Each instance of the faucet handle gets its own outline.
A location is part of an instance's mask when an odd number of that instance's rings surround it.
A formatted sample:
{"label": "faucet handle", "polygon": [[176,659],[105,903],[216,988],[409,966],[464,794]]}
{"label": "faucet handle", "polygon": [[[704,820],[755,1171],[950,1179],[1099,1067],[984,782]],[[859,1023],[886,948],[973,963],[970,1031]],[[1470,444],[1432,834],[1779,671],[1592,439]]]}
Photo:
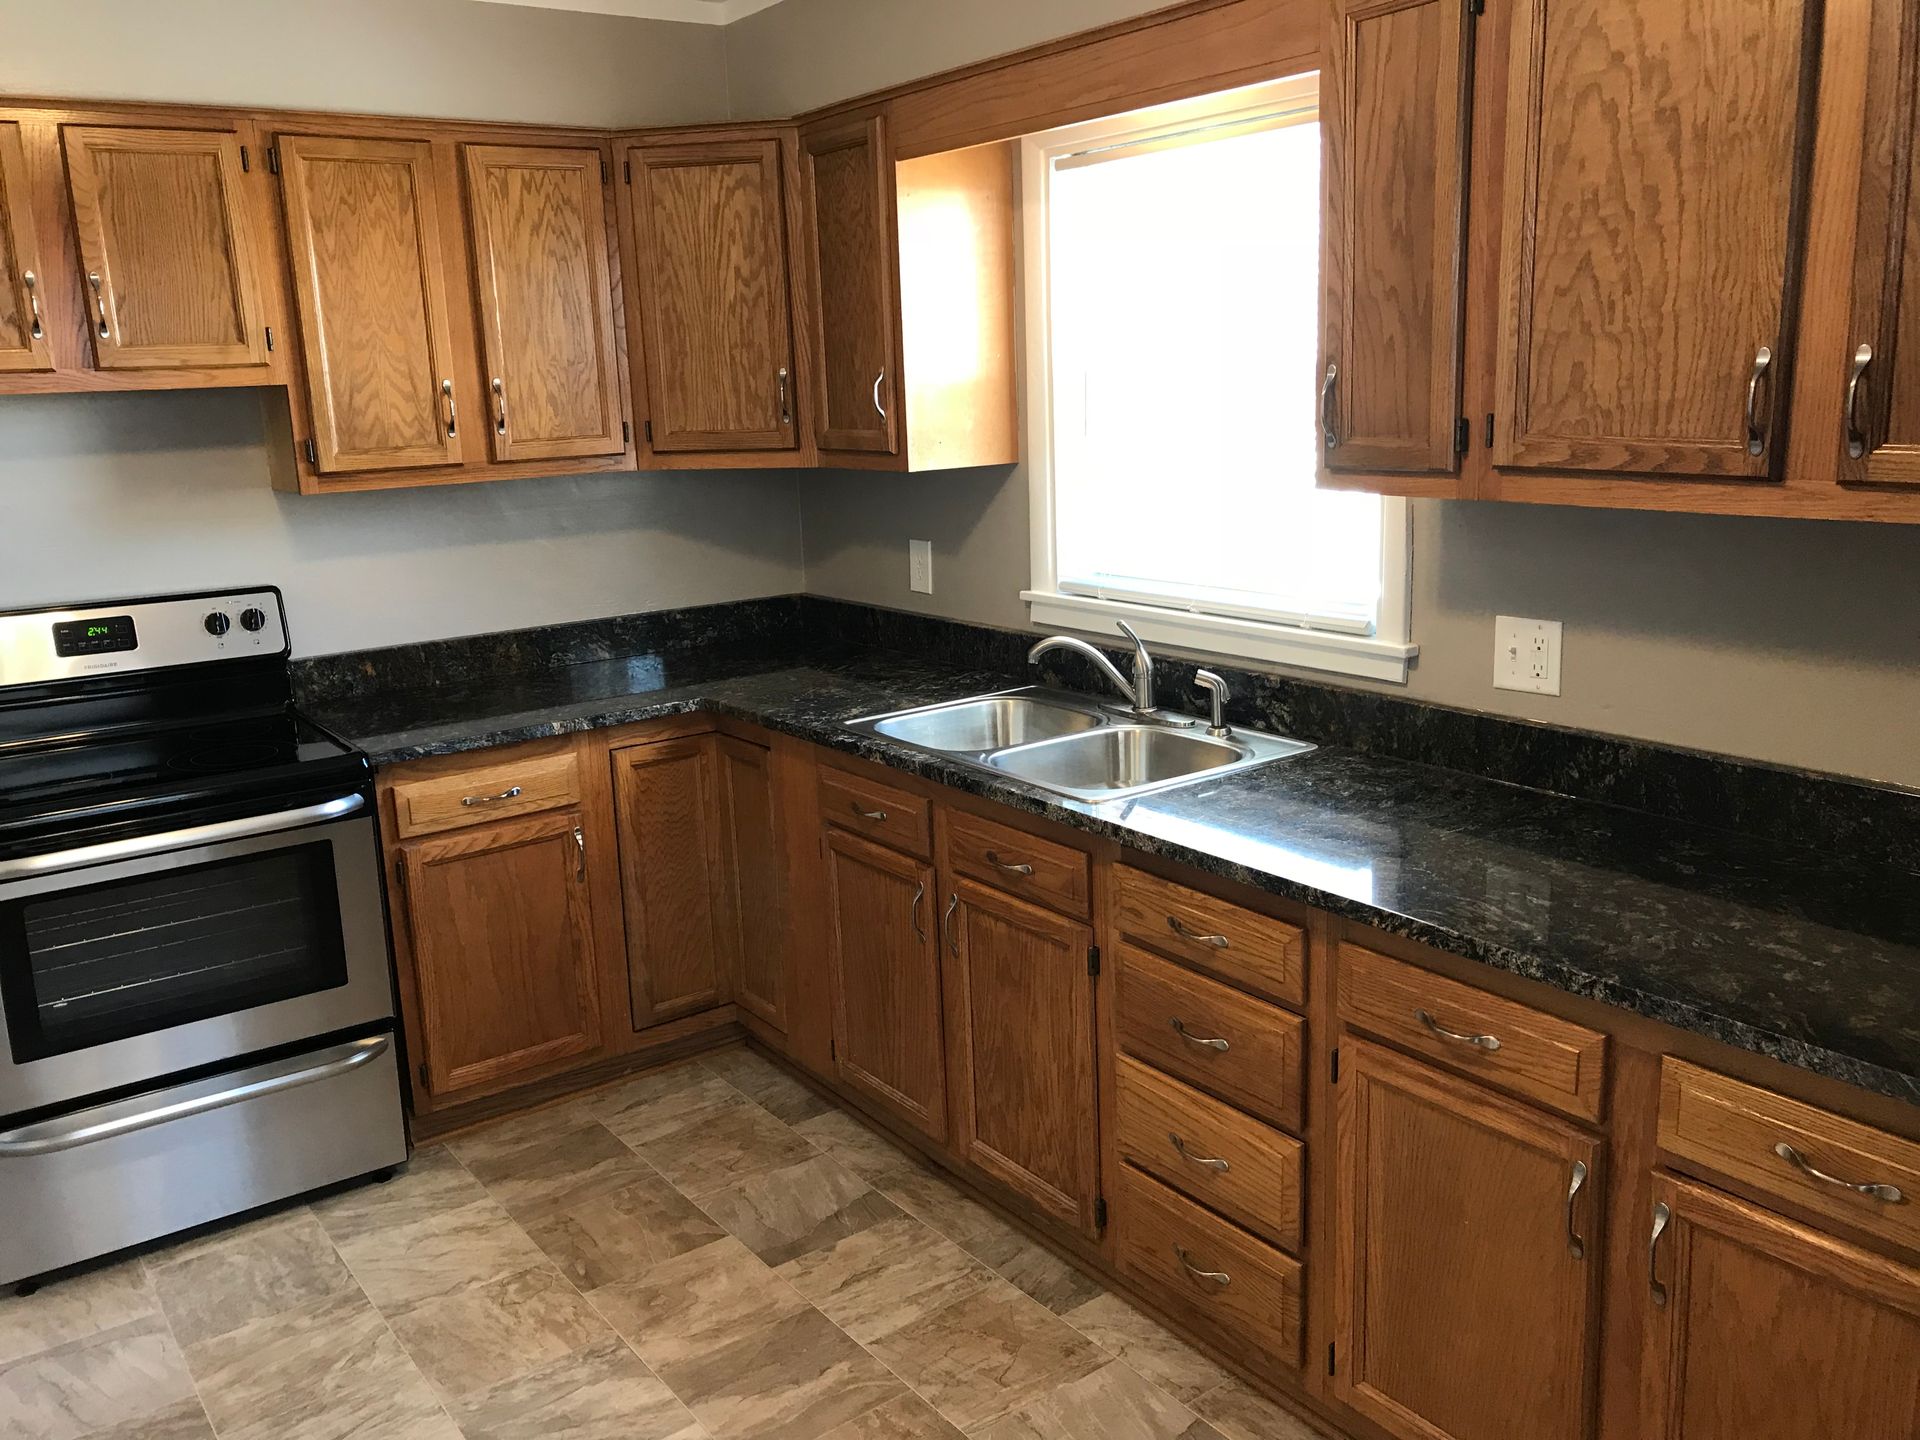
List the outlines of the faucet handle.
{"label": "faucet handle", "polygon": [[1119,629],[1132,641],[1135,651],[1133,669],[1135,710],[1142,713],[1151,713],[1156,707],[1154,688],[1154,660],[1144,641],[1126,620],[1116,620]]}
{"label": "faucet handle", "polygon": [[1227,683],[1219,674],[1204,668],[1197,671],[1195,677],[1196,684],[1209,692],[1211,702],[1209,734],[1217,738],[1223,738],[1230,734],[1232,729],[1225,722],[1224,710],[1229,694]]}

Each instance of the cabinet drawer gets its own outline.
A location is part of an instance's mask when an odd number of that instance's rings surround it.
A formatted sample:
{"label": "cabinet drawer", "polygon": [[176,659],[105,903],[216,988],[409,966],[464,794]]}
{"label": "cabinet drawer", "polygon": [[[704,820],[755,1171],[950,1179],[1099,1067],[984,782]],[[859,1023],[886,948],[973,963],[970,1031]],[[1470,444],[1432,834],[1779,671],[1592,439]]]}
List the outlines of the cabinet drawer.
{"label": "cabinet drawer", "polygon": [[1306,936],[1301,927],[1272,918],[1135,869],[1121,865],[1114,869],[1118,925],[1124,935],[1227,981],[1283,1003],[1301,1006],[1305,995]]}
{"label": "cabinet drawer", "polygon": [[1121,1049],[1190,1083],[1287,1128],[1298,1129],[1302,1111],[1304,1022],[1300,1018],[1124,942],[1120,948],[1116,1022]]}
{"label": "cabinet drawer", "polygon": [[1340,947],[1339,1015],[1350,1026],[1467,1071],[1487,1083],[1578,1118],[1597,1122],[1603,1111],[1607,1036],[1588,1028],[1351,944]]}
{"label": "cabinet drawer", "polygon": [[447,774],[398,782],[393,787],[397,835],[408,837],[575,805],[581,800],[577,763],[571,751],[476,767]]}
{"label": "cabinet drawer", "polygon": [[[1920,1252],[1920,1144],[1670,1057],[1663,1062],[1657,1143],[1663,1151],[1712,1173],[1875,1234],[1910,1251]],[[1857,1187],[1893,1187],[1867,1194]]]}
{"label": "cabinet drawer", "polygon": [[1082,919],[1090,915],[1090,862],[1086,853],[968,813],[947,810],[948,864],[953,871]]}
{"label": "cabinet drawer", "polygon": [[831,768],[822,768],[819,773],[819,802],[824,820],[923,859],[931,857],[930,803],[924,799],[866,777]]}
{"label": "cabinet drawer", "polygon": [[1123,1056],[1116,1059],[1117,1144],[1122,1157],[1284,1249],[1296,1252],[1300,1248],[1303,1144],[1135,1060]]}
{"label": "cabinet drawer", "polygon": [[1117,1262],[1122,1273],[1145,1284],[1179,1308],[1202,1328],[1219,1333],[1235,1348],[1249,1343],[1292,1366],[1301,1363],[1303,1267],[1296,1261],[1132,1167],[1122,1165],[1118,1198]]}

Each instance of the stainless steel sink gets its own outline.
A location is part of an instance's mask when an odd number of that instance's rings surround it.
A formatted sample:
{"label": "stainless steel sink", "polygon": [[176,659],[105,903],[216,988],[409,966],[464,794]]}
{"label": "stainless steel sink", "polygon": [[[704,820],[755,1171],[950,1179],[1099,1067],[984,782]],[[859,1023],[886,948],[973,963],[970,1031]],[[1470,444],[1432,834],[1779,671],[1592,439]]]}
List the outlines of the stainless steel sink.
{"label": "stainless steel sink", "polygon": [[987,762],[994,768],[1016,778],[1071,793],[1133,791],[1220,770],[1247,758],[1244,748],[1174,730],[1132,725],[1117,725],[1095,733],[998,753]]}
{"label": "stainless steel sink", "polygon": [[998,751],[1094,729],[1105,722],[1097,713],[1021,695],[999,695],[882,718],[872,723],[873,732],[928,749],[949,753],[981,753]]}

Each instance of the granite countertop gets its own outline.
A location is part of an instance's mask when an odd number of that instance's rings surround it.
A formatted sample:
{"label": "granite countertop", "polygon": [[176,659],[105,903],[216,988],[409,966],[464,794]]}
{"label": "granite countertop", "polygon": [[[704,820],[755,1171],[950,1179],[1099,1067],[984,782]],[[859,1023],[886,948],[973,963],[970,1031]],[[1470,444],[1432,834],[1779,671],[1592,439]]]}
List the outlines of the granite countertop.
{"label": "granite countertop", "polygon": [[586,663],[312,707],[316,718],[385,764],[697,711],[722,713],[924,777],[1610,1005],[1915,1104],[1920,1097],[1920,879],[1908,871],[1331,746],[1252,771],[1129,800],[1087,806],[842,726],[853,718],[1029,683],[1032,677],[940,667],[880,656],[789,668],[725,669],[652,657]]}

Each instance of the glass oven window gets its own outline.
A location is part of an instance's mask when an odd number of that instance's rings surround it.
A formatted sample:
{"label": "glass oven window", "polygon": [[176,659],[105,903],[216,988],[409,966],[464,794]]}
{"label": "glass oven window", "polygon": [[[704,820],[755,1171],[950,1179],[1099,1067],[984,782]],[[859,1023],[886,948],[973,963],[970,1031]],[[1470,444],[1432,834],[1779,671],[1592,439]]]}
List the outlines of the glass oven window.
{"label": "glass oven window", "polygon": [[318,842],[0,901],[0,976],[14,1061],[21,1063],[332,988],[348,980],[331,845]]}

